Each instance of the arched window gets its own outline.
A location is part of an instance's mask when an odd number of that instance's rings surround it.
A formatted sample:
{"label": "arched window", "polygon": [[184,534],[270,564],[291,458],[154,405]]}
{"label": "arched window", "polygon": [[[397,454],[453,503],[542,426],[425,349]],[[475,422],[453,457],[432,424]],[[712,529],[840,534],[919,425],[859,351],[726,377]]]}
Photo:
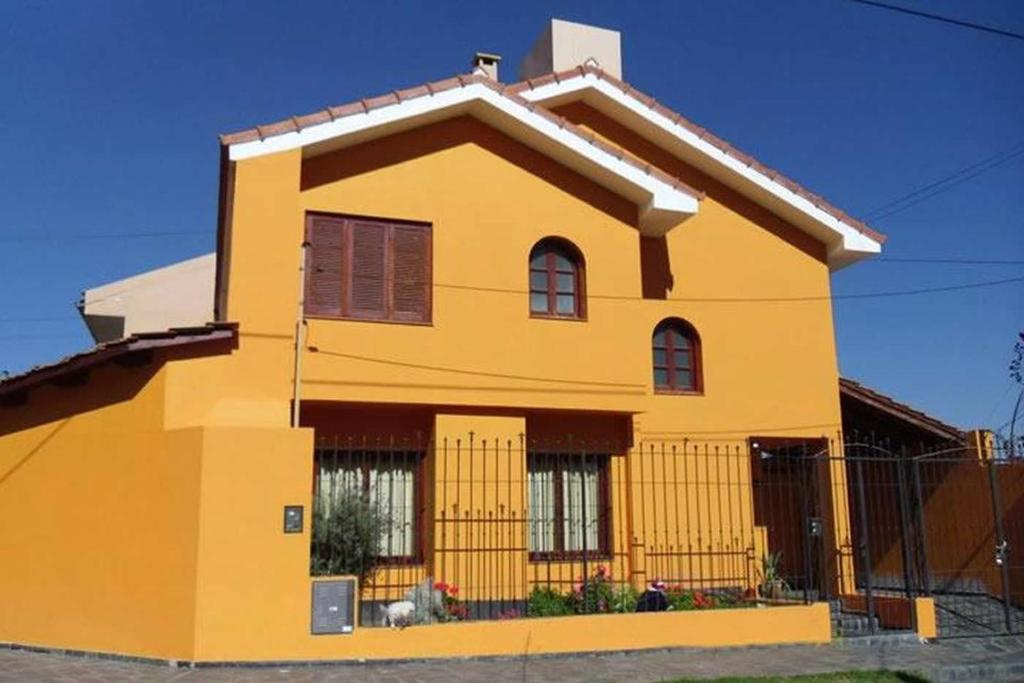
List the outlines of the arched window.
{"label": "arched window", "polygon": [[700,341],[696,331],[689,323],[677,318],[669,318],[656,325],[652,339],[654,389],[660,393],[702,392],[701,359]]}
{"label": "arched window", "polygon": [[530,252],[529,264],[530,270],[530,307],[531,315],[543,317],[575,318],[580,319],[585,317],[585,287],[583,258],[578,249],[568,241],[557,238],[547,238],[537,243]]}

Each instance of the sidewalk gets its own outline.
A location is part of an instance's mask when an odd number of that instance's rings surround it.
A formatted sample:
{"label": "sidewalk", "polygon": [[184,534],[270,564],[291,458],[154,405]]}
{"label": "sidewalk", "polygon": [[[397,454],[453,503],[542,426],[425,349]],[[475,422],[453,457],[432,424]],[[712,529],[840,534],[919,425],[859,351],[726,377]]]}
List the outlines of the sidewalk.
{"label": "sidewalk", "polygon": [[683,677],[692,678],[805,674],[837,671],[886,669],[921,673],[931,681],[1024,680],[1024,637],[949,640],[931,644],[868,645],[844,643],[820,646],[794,646],[700,650],[651,651],[613,654],[399,663],[256,667],[174,668],[169,666],[0,648],[0,683],[95,681],[126,683],[138,681],[197,683],[260,683],[264,682],[305,683],[364,681],[372,683],[506,681],[547,683],[613,681],[643,683]]}

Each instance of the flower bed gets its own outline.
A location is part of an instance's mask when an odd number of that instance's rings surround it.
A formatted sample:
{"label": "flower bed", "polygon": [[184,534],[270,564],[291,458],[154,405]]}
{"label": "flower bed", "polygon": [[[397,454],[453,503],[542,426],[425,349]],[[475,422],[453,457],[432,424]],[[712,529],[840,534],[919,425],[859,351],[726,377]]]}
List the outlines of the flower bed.
{"label": "flower bed", "polygon": [[[607,567],[599,565],[592,576],[585,579],[579,577],[571,593],[566,594],[550,587],[535,587],[527,600],[527,617],[565,616],[575,614],[629,613],[636,612],[641,595],[631,584],[615,584]],[[664,589],[668,610],[679,611],[708,609],[753,607],[756,602],[754,591],[744,591],[719,589],[712,591],[690,590],[677,585],[670,585]]]}

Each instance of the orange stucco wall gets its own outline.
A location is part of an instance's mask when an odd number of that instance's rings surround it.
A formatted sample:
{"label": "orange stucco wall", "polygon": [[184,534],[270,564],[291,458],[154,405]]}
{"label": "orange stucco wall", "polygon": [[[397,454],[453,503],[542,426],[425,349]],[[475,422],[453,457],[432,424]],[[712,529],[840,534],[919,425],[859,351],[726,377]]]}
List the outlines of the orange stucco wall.
{"label": "orange stucco wall", "polygon": [[96,370],[85,387],[44,387],[32,392],[27,406],[0,410],[0,553],[0,642],[144,655],[170,659],[189,658],[194,641],[195,567],[198,545],[202,429],[163,430],[161,422],[165,373],[111,366]]}
{"label": "orange stucco wall", "polygon": [[[176,359],[151,372],[111,368],[93,374],[85,388],[34,390],[28,405],[0,410],[0,515],[25,522],[0,532],[0,549],[15,560],[0,570],[0,598],[17,608],[0,612],[0,640],[182,659],[290,659],[516,653],[529,637],[535,651],[821,640],[828,637],[827,608],[815,607],[690,614],[605,617],[614,629],[584,630],[575,619],[414,628],[400,634],[364,629],[355,637],[316,638],[309,635],[309,533],[282,534],[283,505],[310,505],[313,429],[289,429],[299,265],[305,211],[324,211],[424,221],[433,225],[433,320],[429,326],[310,319],[300,392],[304,402],[433,407],[435,440],[477,429],[503,439],[522,427],[527,410],[596,411],[629,418],[631,440],[691,438],[736,446],[753,434],[829,437],[840,427],[837,373],[830,304],[828,269],[821,249],[782,223],[687,169],[667,168],[708,194],[698,215],[675,228],[661,244],[642,242],[635,224],[635,206],[471,118],[461,118],[306,160],[297,150],[240,161],[234,171],[226,318],[240,323],[239,346],[234,352]],[[587,321],[532,320],[527,313],[527,254],[534,243],[551,234],[571,240],[587,259]],[[698,329],[703,343],[704,394],[691,396],[656,396],[651,387],[650,337],[656,323],[669,316],[683,317]],[[643,478],[637,464],[621,458],[614,476]],[[708,301],[766,297],[812,297],[802,302]],[[657,498],[621,516],[658,515]],[[479,421],[466,414],[476,410],[503,417]],[[750,528],[749,508],[735,510]]]}

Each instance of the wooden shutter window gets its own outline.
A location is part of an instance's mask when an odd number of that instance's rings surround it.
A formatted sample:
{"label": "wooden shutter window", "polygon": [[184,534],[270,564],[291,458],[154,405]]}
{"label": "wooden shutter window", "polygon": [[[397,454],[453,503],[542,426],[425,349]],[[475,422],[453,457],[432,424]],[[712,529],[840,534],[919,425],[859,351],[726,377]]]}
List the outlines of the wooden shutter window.
{"label": "wooden shutter window", "polygon": [[392,267],[391,288],[391,311],[393,319],[406,321],[425,322],[429,320],[430,284],[430,231],[426,226],[392,225],[390,245]]}
{"label": "wooden shutter window", "polygon": [[387,314],[386,297],[388,268],[387,249],[389,225],[362,221],[349,221],[350,247],[348,251],[348,272],[350,276],[350,282],[347,314],[353,317],[364,318],[385,318]]}
{"label": "wooden shutter window", "polygon": [[305,312],[311,315],[338,316],[342,314],[343,264],[344,254],[344,221],[333,217],[321,216],[313,216],[308,223],[307,238],[309,244],[306,267],[308,272],[305,296]]}
{"label": "wooden shutter window", "polygon": [[422,323],[429,323],[431,319],[432,257],[431,225],[389,222],[311,213],[307,219],[307,272],[305,314],[315,316]]}

